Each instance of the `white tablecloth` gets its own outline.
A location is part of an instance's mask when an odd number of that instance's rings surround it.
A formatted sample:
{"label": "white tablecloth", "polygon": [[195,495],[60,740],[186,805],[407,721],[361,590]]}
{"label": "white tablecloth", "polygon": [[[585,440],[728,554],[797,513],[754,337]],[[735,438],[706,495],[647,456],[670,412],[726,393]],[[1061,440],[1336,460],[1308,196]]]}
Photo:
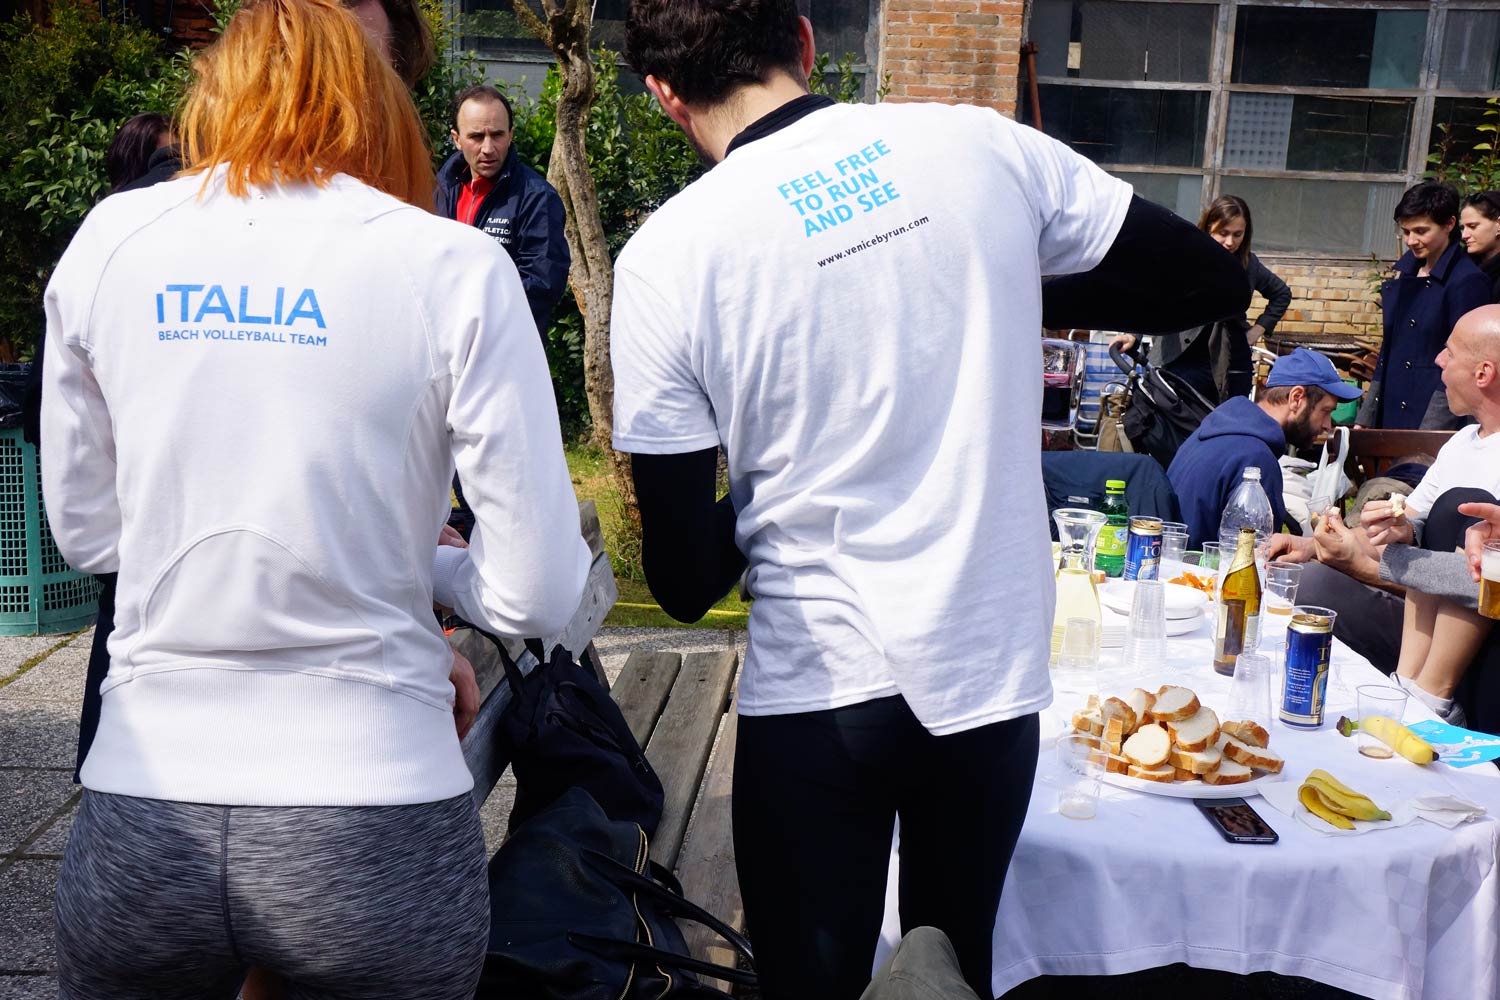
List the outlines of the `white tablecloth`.
{"label": "white tablecloth", "polygon": [[[1312,733],[1273,725],[1271,747],[1287,759],[1287,780],[1297,781],[1319,766],[1378,801],[1439,792],[1458,795],[1487,807],[1489,815],[1449,831],[1426,821],[1349,839],[1319,836],[1257,797],[1248,800],[1281,836],[1276,846],[1227,844],[1191,802],[1105,787],[1097,819],[1077,822],[1057,814],[1057,766],[1051,743],[1086,696],[1059,684],[1054,703],[1042,716],[1043,747],[1031,805],[1007,879],[995,932],[993,985],[996,997],[1037,975],[1116,975],[1175,963],[1239,973],[1266,971],[1305,977],[1379,1000],[1443,1000],[1500,997],[1500,772],[1488,763],[1465,769],[1366,759],[1332,725],[1341,714],[1353,714],[1355,685],[1384,681],[1366,661],[1341,644],[1335,648],[1325,727]],[[1213,673],[1206,628],[1172,642],[1172,657],[1159,671],[1138,678],[1107,668],[1099,681],[1105,695],[1172,682],[1194,688],[1204,703],[1222,712],[1228,703],[1228,680]],[[888,903],[881,957],[900,935],[893,888]],[[1432,716],[1413,701],[1406,710],[1408,723]],[[1119,650],[1105,652],[1105,668],[1119,664]]]}

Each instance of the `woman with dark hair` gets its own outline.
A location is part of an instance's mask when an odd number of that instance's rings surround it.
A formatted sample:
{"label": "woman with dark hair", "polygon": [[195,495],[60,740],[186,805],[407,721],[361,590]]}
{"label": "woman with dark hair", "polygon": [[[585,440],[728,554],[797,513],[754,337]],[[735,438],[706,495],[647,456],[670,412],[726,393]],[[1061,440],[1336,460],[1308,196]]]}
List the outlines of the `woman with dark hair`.
{"label": "woman with dark hair", "polygon": [[164,115],[153,113],[142,113],[128,120],[118,131],[111,142],[106,155],[106,167],[111,193],[117,192],[136,182],[148,173],[154,156],[158,150],[171,146],[172,140],[170,122]]}
{"label": "woman with dark hair", "polygon": [[1460,217],[1460,233],[1470,260],[1480,268],[1491,282],[1491,303],[1500,303],[1500,191],[1474,192],[1464,199]]}
{"label": "woman with dark hair", "polygon": [[[1291,289],[1251,252],[1253,226],[1249,205],[1239,196],[1225,195],[1217,198],[1201,216],[1198,227],[1236,257],[1245,269],[1250,286],[1267,300],[1267,307],[1252,325],[1239,316],[1175,334],[1152,337],[1154,352],[1152,361],[1188,381],[1212,406],[1232,397],[1249,395],[1253,379],[1250,347],[1273,330],[1291,303]],[[1113,341],[1127,351],[1134,346],[1137,337],[1126,334]]]}
{"label": "woman with dark hair", "polygon": [[1435,181],[1424,181],[1406,190],[1393,213],[1407,250],[1392,268],[1393,276],[1382,285],[1380,294],[1385,330],[1378,363],[1356,420],[1356,428],[1452,430],[1466,422],[1451,412],[1437,359],[1460,316],[1491,301],[1491,282],[1463,250],[1463,243],[1455,237],[1460,207],[1459,195],[1451,186]]}

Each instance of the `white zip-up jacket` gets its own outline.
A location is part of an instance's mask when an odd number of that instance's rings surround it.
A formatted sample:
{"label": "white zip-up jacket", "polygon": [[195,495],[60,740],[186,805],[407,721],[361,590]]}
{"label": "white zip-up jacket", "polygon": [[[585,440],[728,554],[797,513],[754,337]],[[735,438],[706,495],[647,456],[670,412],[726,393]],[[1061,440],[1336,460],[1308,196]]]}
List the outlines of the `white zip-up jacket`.
{"label": "white zip-up jacket", "polygon": [[[499,633],[554,636],[577,609],[590,561],[566,467],[547,364],[514,265],[494,240],[339,175],[327,186],[273,187],[236,199],[196,175],[108,198],[91,212],[58,265],[47,291],[42,460],[45,499],[57,545],[74,568],[95,573],[119,571],[115,621],[99,731],[82,772],[84,786],[103,792],[183,801],[251,805],[375,805],[432,802],[465,793],[472,785],[453,727],[450,652],[432,613],[433,598]],[[433,549],[448,509],[455,461],[477,521],[469,550]]]}

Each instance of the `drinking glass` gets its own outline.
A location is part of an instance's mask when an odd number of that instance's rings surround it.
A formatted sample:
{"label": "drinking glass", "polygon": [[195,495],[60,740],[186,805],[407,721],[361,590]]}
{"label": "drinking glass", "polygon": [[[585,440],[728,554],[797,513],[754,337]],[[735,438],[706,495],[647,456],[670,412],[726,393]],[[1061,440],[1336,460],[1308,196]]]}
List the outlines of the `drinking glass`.
{"label": "drinking glass", "polygon": [[1267,566],[1262,604],[1261,633],[1263,640],[1275,646],[1284,643],[1295,601],[1300,578],[1303,568],[1301,564],[1277,562]]}
{"label": "drinking glass", "polygon": [[1385,743],[1365,733],[1364,720],[1378,716],[1385,716],[1400,725],[1408,697],[1406,692],[1391,684],[1373,684],[1357,686],[1356,691],[1360,726],[1357,731],[1357,746],[1360,754],[1377,759],[1386,759],[1393,756],[1393,749]]}
{"label": "drinking glass", "polygon": [[1333,497],[1325,495],[1311,498],[1308,508],[1310,525],[1316,529],[1325,511],[1333,505]]}
{"label": "drinking glass", "polygon": [[1274,717],[1273,708],[1273,663],[1271,657],[1257,652],[1246,652],[1238,655],[1230,685],[1227,720],[1251,721],[1270,731]]}
{"label": "drinking glass", "polygon": [[1100,623],[1094,619],[1074,617],[1065,622],[1059,666],[1065,671],[1077,673],[1087,673],[1097,665],[1099,654],[1099,637]]}
{"label": "drinking glass", "polygon": [[1058,803],[1058,813],[1068,818],[1084,820],[1097,816],[1097,807],[1104,770],[1103,751],[1097,748],[1092,738],[1079,735],[1067,735],[1059,738],[1056,745],[1058,764],[1062,772]]}
{"label": "drinking glass", "polygon": [[1168,651],[1166,632],[1165,599],[1164,585],[1160,580],[1136,581],[1133,596],[1132,607],[1128,623],[1123,655],[1123,664],[1128,669],[1157,668],[1166,660]]}
{"label": "drinking glass", "polygon": [[1185,567],[1184,557],[1188,536],[1184,533],[1164,533],[1162,537],[1160,580],[1169,580],[1181,574]]}
{"label": "drinking glass", "polygon": [[1500,540],[1489,540],[1484,543],[1481,558],[1481,575],[1478,611],[1482,616],[1492,619],[1500,619]]}
{"label": "drinking glass", "polygon": [[1198,564],[1201,569],[1217,571],[1220,563],[1220,544],[1216,542],[1204,542],[1201,547],[1202,551]]}

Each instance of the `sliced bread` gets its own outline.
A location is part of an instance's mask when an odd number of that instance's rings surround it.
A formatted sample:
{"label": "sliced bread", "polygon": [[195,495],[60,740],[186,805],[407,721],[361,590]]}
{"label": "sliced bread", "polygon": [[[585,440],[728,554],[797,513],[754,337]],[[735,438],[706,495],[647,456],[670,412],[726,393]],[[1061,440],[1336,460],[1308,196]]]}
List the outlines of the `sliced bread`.
{"label": "sliced bread", "polygon": [[1107,719],[1104,726],[1103,743],[1113,753],[1120,753],[1122,745],[1126,737],[1126,733],[1122,719],[1116,715]]}
{"label": "sliced bread", "polygon": [[1136,713],[1137,726],[1144,724],[1149,720],[1149,713],[1155,701],[1155,696],[1140,688],[1134,688],[1124,699]]}
{"label": "sliced bread", "polygon": [[1098,754],[1092,754],[1090,759],[1103,765],[1108,773],[1126,774],[1131,765],[1128,759],[1118,754],[1103,751]]}
{"label": "sliced bread", "polygon": [[1101,714],[1107,727],[1110,720],[1118,718],[1121,722],[1123,735],[1128,735],[1134,732],[1139,721],[1143,721],[1132,706],[1125,701],[1117,697],[1110,697],[1101,704]]}
{"label": "sliced bread", "polygon": [[1264,748],[1269,745],[1269,734],[1265,728],[1252,721],[1229,721],[1222,724],[1221,729],[1242,742],[1257,747]]}
{"label": "sliced bread", "polygon": [[1203,782],[1214,785],[1226,785],[1243,783],[1250,781],[1253,775],[1251,769],[1224,757],[1216,769],[1203,775]]}
{"label": "sliced bread", "polygon": [[1267,749],[1250,745],[1226,733],[1221,735],[1219,745],[1224,756],[1237,763],[1256,769],[1278,774],[1284,766],[1284,760],[1278,755]]}
{"label": "sliced bread", "polygon": [[1189,718],[1197,712],[1201,706],[1197,695],[1189,689],[1176,686],[1163,686],[1156,692],[1155,701],[1150,711],[1152,719],[1163,722],[1177,721]]}
{"label": "sliced bread", "polygon": [[1143,767],[1154,768],[1165,764],[1171,749],[1171,740],[1166,730],[1159,725],[1149,724],[1141,727],[1125,741],[1122,752],[1133,764]]}
{"label": "sliced bread", "polygon": [[1145,780],[1164,783],[1173,783],[1176,779],[1176,770],[1169,765],[1164,765],[1153,767],[1131,765],[1128,770],[1128,776]]}
{"label": "sliced bread", "polygon": [[1104,729],[1102,718],[1097,710],[1073,713],[1071,723],[1074,731],[1095,736],[1102,736]]}
{"label": "sliced bread", "polygon": [[1198,775],[1190,770],[1186,770],[1179,768],[1174,768],[1174,777],[1176,781],[1189,781],[1198,779]]}
{"label": "sliced bread", "polygon": [[1222,755],[1217,747],[1208,747],[1199,751],[1188,751],[1175,746],[1169,756],[1169,762],[1175,767],[1188,771],[1194,775],[1201,775],[1218,768]]}
{"label": "sliced bread", "polygon": [[1167,722],[1167,728],[1172,740],[1180,750],[1193,751],[1203,750],[1213,745],[1219,734],[1219,723],[1217,715],[1210,708],[1201,707],[1193,715],[1181,720]]}

